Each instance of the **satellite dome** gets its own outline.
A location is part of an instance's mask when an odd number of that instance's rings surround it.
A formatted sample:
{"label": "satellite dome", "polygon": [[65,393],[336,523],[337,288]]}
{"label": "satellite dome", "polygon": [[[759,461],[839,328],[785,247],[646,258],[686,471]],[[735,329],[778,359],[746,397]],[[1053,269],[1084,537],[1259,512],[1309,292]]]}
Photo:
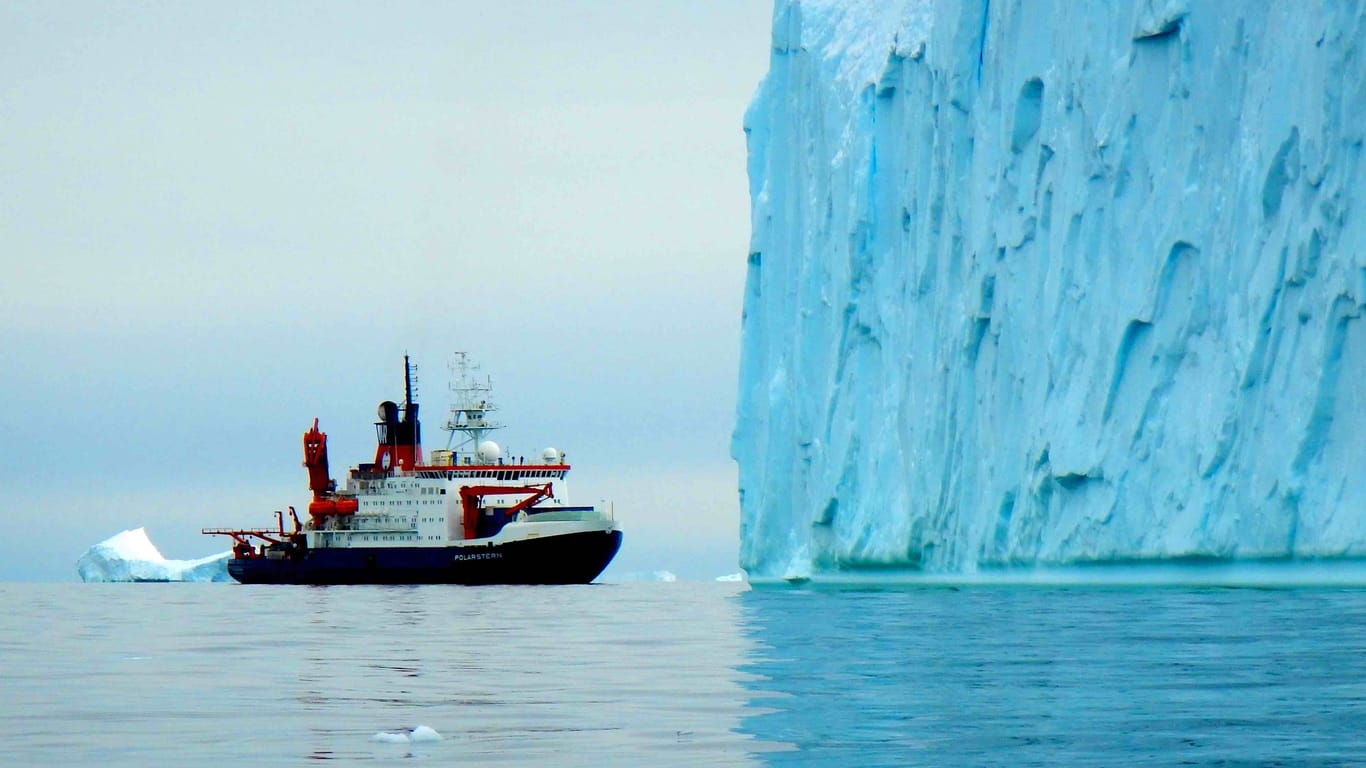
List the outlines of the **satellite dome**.
{"label": "satellite dome", "polygon": [[547,447],[542,452],[542,459],[545,464],[556,464],[561,462],[561,455],[559,451],[552,447]]}
{"label": "satellite dome", "polygon": [[488,440],[480,443],[477,449],[477,454],[480,461],[484,463],[492,463],[500,459],[502,454],[500,446],[495,441]]}

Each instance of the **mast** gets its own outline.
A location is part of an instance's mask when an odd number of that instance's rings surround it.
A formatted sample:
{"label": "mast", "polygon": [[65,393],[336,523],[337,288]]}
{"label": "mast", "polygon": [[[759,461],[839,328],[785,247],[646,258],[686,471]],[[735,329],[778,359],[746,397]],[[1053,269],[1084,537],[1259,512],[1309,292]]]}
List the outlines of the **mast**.
{"label": "mast", "polygon": [[413,395],[413,366],[411,366],[409,355],[405,354],[404,358],[405,376],[405,414],[408,409],[414,408]]}
{"label": "mast", "polygon": [[[456,352],[450,366],[452,399],[449,416],[444,428],[449,434],[446,449],[455,451],[454,460],[456,464],[483,463],[478,455],[479,449],[489,432],[504,427],[489,415],[498,409],[491,399],[491,379],[486,376],[482,382],[475,377],[480,367],[470,361],[466,352]],[[461,436],[457,443],[457,435]]]}
{"label": "mast", "polygon": [[409,356],[404,354],[405,378],[405,402],[400,434],[400,447],[399,466],[407,470],[423,463],[423,454],[421,444],[421,427],[419,419],[419,404],[414,401],[414,384],[417,366],[410,364]]}

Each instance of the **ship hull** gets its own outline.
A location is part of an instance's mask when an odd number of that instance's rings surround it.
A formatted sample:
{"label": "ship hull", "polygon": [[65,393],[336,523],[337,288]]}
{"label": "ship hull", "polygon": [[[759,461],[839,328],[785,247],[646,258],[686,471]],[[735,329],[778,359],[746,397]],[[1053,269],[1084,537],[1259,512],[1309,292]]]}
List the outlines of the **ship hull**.
{"label": "ship hull", "polygon": [[483,546],[408,547],[360,547],[304,549],[284,558],[236,558],[228,561],[228,574],[244,584],[292,584],[315,585],[342,584],[447,584],[470,585],[514,584],[588,584],[600,575],[619,550],[623,534],[619,530],[579,532],[499,543]]}

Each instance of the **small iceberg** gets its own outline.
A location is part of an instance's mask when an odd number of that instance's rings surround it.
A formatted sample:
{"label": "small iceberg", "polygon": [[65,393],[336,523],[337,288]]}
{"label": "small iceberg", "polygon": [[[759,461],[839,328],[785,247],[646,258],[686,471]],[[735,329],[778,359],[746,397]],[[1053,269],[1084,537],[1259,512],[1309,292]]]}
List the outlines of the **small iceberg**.
{"label": "small iceberg", "polygon": [[441,741],[444,737],[434,729],[421,724],[409,731],[389,732],[378,732],[371,737],[371,741],[383,743],[413,743]]}
{"label": "small iceberg", "polygon": [[227,572],[227,562],[231,555],[231,551],[193,560],[168,560],[150,540],[144,528],[137,528],[119,533],[89,548],[76,562],[77,571],[84,582],[222,582],[233,581]]}

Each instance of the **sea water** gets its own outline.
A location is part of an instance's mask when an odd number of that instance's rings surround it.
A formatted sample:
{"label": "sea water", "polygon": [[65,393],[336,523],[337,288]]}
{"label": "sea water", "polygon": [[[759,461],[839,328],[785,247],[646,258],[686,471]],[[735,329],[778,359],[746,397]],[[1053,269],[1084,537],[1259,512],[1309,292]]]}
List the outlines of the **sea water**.
{"label": "sea water", "polygon": [[[671,583],[544,587],[254,587],[226,584],[0,584],[0,765],[298,765],[314,759],[349,764],[624,766],[913,766],[1366,765],[1366,589],[1329,587],[1231,588],[1193,586],[903,585],[894,589],[750,589],[740,583]],[[403,738],[421,725],[423,740]]]}

